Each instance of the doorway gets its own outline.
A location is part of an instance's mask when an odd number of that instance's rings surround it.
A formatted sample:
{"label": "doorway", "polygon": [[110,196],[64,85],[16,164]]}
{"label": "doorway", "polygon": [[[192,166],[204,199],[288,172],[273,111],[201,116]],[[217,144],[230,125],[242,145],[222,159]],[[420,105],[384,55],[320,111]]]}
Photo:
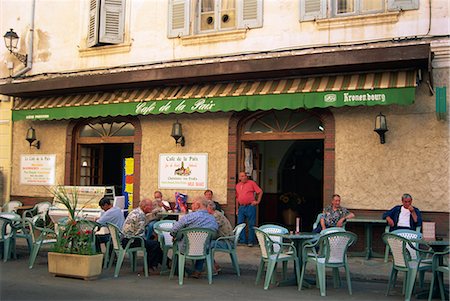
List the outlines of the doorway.
{"label": "doorway", "polygon": [[334,150],[334,121],[331,114],[327,110],[315,111],[299,110],[270,111],[254,113],[240,120],[239,125],[239,135],[240,144],[238,158],[238,171],[245,170],[248,175],[260,185],[264,192],[262,201],[258,208],[258,225],[270,223],[280,224],[292,230],[296,228],[296,217],[300,217],[300,231],[311,231],[313,223],[318,213],[322,211],[325,199],[334,192],[334,178],[329,175],[334,175],[334,157],[330,155]]}

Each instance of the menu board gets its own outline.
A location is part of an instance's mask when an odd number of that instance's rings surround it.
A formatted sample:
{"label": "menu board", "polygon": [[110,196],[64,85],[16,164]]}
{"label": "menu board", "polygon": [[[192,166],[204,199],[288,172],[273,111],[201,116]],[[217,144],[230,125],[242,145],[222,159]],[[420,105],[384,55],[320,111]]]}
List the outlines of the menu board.
{"label": "menu board", "polygon": [[20,183],[24,185],[54,185],[55,183],[56,157],[53,153],[49,155],[21,155],[20,176]]}
{"label": "menu board", "polygon": [[159,154],[158,183],[160,189],[178,189],[199,190],[207,189],[207,178],[208,154],[204,153],[193,153],[189,154]]}

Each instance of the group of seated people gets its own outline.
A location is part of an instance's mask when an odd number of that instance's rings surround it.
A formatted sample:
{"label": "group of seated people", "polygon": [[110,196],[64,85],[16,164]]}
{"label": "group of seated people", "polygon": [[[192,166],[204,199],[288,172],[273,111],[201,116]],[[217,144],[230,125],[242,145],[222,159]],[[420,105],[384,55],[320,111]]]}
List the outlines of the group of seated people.
{"label": "group of seated people", "polygon": [[[415,230],[417,227],[422,225],[422,218],[420,210],[412,205],[412,195],[406,193],[401,196],[402,205],[398,205],[387,211],[383,214],[382,218],[385,219],[390,227],[390,231],[401,229],[408,229]],[[355,217],[355,214],[354,214],[344,207],[340,206],[341,198],[338,194],[333,194],[331,204],[324,209],[320,219],[320,223],[318,225],[313,231],[319,233],[326,228],[335,227],[342,227],[347,220]]]}
{"label": "group of seated people", "polygon": [[[132,210],[125,219],[121,209],[113,206],[109,198],[103,198],[99,201],[99,205],[104,211],[97,221],[99,224],[104,225],[109,222],[116,225],[122,232],[121,244],[124,246],[128,243],[130,236],[140,236],[144,239],[145,247],[147,251],[147,262],[151,274],[159,274],[158,267],[162,262],[163,253],[154,233],[154,225],[161,217],[158,213],[169,210],[164,206],[162,193],[159,191],[154,191],[154,200],[147,198],[141,200],[138,207]],[[175,238],[177,234],[181,229],[188,228],[209,228],[217,233],[215,238],[233,235],[233,228],[230,222],[224,215],[221,210],[217,210],[217,202],[213,201],[213,192],[210,190],[206,190],[203,196],[199,196],[194,198],[191,206],[192,212],[187,213],[184,217],[175,222],[171,234]],[[204,261],[198,259],[195,264],[195,269],[190,276],[194,278],[199,278],[203,269]],[[97,237],[98,244],[109,241],[109,235],[102,235]],[[214,275],[220,271],[220,266],[214,262]],[[215,246],[216,242],[213,241],[211,247]]]}

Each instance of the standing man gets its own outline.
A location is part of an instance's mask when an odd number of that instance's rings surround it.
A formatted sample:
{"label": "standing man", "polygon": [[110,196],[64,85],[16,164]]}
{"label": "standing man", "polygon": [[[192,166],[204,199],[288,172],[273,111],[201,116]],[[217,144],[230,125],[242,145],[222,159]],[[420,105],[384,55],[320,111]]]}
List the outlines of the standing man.
{"label": "standing man", "polygon": [[[218,225],[213,215],[209,214],[207,210],[207,202],[204,198],[200,197],[195,197],[191,207],[193,212],[189,213],[178,220],[180,221],[175,222],[172,229],[171,234],[175,239],[179,230],[186,228],[207,228],[217,232],[218,228]],[[203,269],[204,260],[196,260],[195,265],[195,270],[190,276],[194,278],[199,278]],[[184,246],[182,242],[179,242],[179,247],[183,248]]]}
{"label": "standing man", "polygon": [[[148,199],[144,199],[140,201],[139,206],[131,211],[128,215],[123,225],[122,231],[124,236],[121,241],[123,247],[125,247],[129,240],[129,237],[134,236],[140,236],[144,239],[145,247],[147,251],[147,261],[149,269],[154,272],[151,274],[157,274],[156,271],[157,267],[162,261],[162,251],[158,242],[153,240],[149,240],[145,239],[146,214],[151,212],[153,208],[153,204],[152,200]],[[137,246],[137,240],[132,245],[132,247]]]}
{"label": "standing man", "polygon": [[254,243],[256,243],[255,237],[255,233],[253,228],[256,223],[256,207],[261,201],[263,193],[262,189],[253,181],[248,178],[245,172],[239,172],[239,183],[236,184],[236,212],[238,216],[238,220],[237,224],[244,223],[247,218],[248,236],[247,240],[245,236],[245,231],[242,231],[239,240],[240,243],[249,245],[247,247],[252,247]]}
{"label": "standing man", "polygon": [[416,230],[416,227],[422,225],[422,218],[421,213],[419,209],[412,206],[412,196],[406,193],[401,196],[402,205],[398,205],[387,211],[383,214],[382,218],[385,219],[390,227],[390,231],[401,229],[405,229]]}

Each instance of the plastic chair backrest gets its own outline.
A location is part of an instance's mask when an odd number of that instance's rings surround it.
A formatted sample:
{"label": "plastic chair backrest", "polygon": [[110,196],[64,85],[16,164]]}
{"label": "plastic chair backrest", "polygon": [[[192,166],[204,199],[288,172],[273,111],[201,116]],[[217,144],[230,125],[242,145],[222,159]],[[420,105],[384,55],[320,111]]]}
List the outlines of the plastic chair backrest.
{"label": "plastic chair backrest", "polygon": [[[290,231],[286,228],[278,225],[272,224],[267,224],[259,227],[259,231],[260,230],[268,234],[270,238],[273,242],[280,243],[282,242],[282,237],[281,235],[290,233],[288,232]],[[272,247],[274,247],[274,251],[277,252],[279,250],[280,246],[276,244]]]}
{"label": "plastic chair backrest", "polygon": [[16,212],[17,207],[21,207],[23,204],[22,202],[18,201],[10,201],[4,205],[3,208],[3,212]]}
{"label": "plastic chair backrest", "polygon": [[405,268],[408,266],[407,262],[410,261],[410,253],[407,248],[408,246],[409,239],[403,237],[392,233],[384,233],[382,237],[384,242],[389,245],[392,253],[393,259],[393,264],[396,266]]}
{"label": "plastic chair backrest", "polygon": [[37,215],[40,215],[42,219],[44,219],[51,206],[51,203],[49,202],[39,202],[41,203],[37,203],[35,206],[37,210]]}
{"label": "plastic chair backrest", "polygon": [[267,233],[255,227],[255,234],[257,238],[260,248],[261,252],[261,256],[264,258],[268,258],[272,253],[272,251],[270,249],[270,243],[267,241],[270,241],[270,239]]}
{"label": "plastic chair backrest", "polygon": [[172,229],[175,222],[176,221],[170,220],[163,220],[156,222],[154,225],[154,230],[158,235],[158,239],[160,243],[164,246],[172,246],[173,244],[173,238],[170,233]]}
{"label": "plastic chair backrest", "polygon": [[233,243],[234,243],[233,247],[236,247],[238,244],[239,237],[241,233],[245,227],[246,225],[245,223],[241,223],[235,227],[233,231],[234,239]]}
{"label": "plastic chair backrest", "polygon": [[343,232],[333,232],[323,235],[320,239],[323,244],[325,252],[324,255],[326,263],[336,264],[340,264],[346,262],[346,256],[348,247],[352,245],[357,239],[357,235],[351,232],[345,231]]}
{"label": "plastic chair backrest", "polygon": [[113,245],[113,249],[115,250],[119,250],[123,248],[122,247],[120,237],[120,231],[116,225],[111,223],[107,223],[107,226],[111,236],[111,240]]}
{"label": "plastic chair backrest", "polygon": [[[422,238],[422,234],[419,232],[413,230],[403,229],[398,229],[400,230],[395,230],[391,232],[391,233],[405,238],[409,240],[418,240]],[[419,254],[408,245],[406,247],[412,259],[417,259],[419,255]],[[416,246],[417,246],[417,244],[413,244]]]}
{"label": "plastic chair backrest", "polygon": [[213,230],[205,228],[185,228],[179,231],[179,237],[177,234],[177,239],[181,236],[184,240],[184,249],[182,253],[188,256],[206,256],[209,252],[209,244],[212,237],[215,233]]}
{"label": "plastic chair backrest", "polygon": [[4,241],[4,240],[8,239],[11,232],[11,220],[3,217],[0,217],[0,226],[1,232],[0,241]]}
{"label": "plastic chair backrest", "polygon": [[344,228],[340,227],[330,227],[325,229],[320,232],[320,235],[323,235],[331,233],[342,232],[346,232],[346,230]]}

